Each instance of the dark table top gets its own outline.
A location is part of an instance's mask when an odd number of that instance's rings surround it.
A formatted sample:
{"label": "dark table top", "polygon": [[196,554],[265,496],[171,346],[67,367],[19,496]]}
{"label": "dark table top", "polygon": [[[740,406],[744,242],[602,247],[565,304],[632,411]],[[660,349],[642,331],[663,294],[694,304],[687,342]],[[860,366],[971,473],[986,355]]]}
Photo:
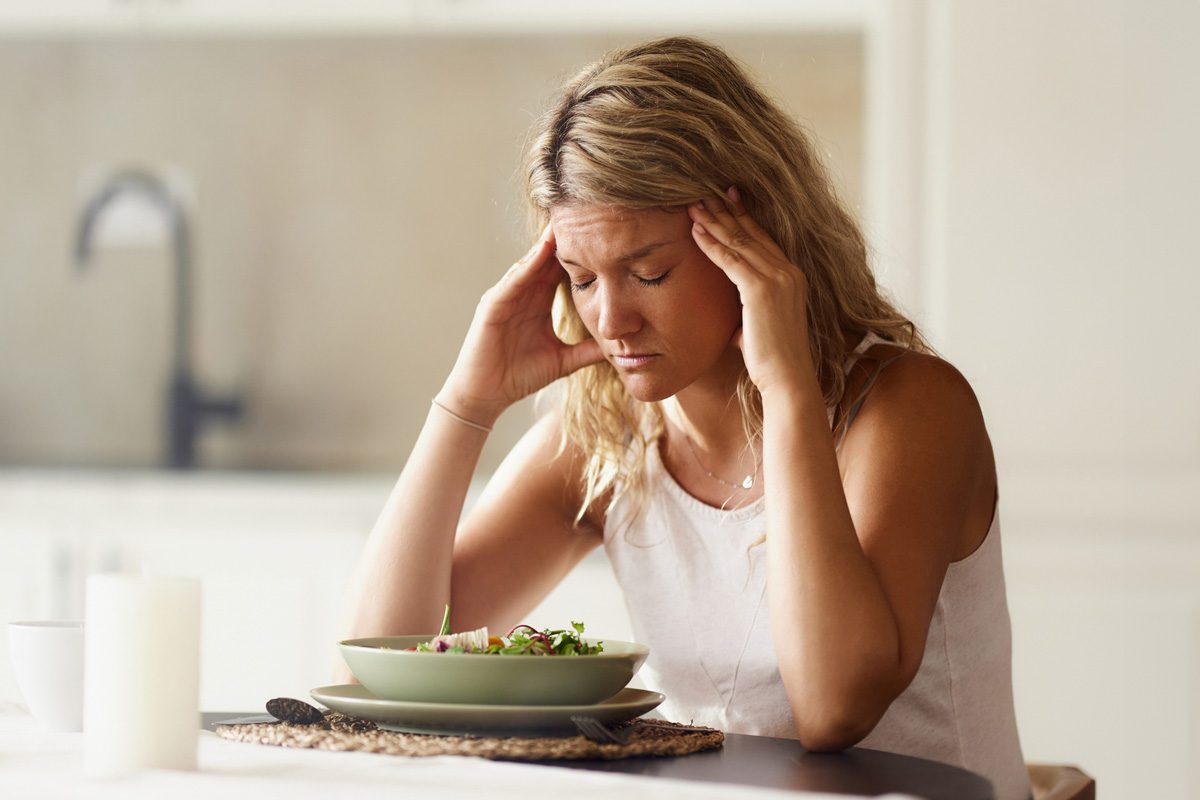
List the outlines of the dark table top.
{"label": "dark table top", "polygon": [[[922,759],[855,747],[837,754],[808,753],[796,740],[727,733],[724,747],[718,750],[678,757],[536,762],[552,767],[614,772],[658,777],[854,795],[907,794],[928,800],[994,800],[994,792],[989,782],[979,775],[957,767]],[[219,722],[249,716],[244,713],[205,712],[203,716],[204,727],[210,731]]]}

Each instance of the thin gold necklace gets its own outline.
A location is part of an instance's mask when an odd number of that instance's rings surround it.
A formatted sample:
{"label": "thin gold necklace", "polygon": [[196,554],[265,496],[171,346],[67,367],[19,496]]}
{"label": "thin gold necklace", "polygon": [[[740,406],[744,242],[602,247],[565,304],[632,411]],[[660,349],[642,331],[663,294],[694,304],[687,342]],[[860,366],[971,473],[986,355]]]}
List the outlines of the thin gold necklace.
{"label": "thin gold necklace", "polygon": [[699,456],[697,452],[690,436],[685,433],[685,439],[696,463],[709,477],[729,487],[750,490],[754,486],[759,469],[759,465],[756,458],[753,472],[745,476],[740,483],[734,483],[727,481],[708,470]]}

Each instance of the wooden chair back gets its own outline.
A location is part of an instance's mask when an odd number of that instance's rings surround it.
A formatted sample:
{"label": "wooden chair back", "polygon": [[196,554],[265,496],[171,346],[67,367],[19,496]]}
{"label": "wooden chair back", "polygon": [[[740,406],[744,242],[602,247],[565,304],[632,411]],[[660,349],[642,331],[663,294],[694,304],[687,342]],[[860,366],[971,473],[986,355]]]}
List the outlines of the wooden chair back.
{"label": "wooden chair back", "polygon": [[1034,800],[1096,800],[1096,784],[1092,778],[1076,767],[1064,765],[1029,763],[1027,767],[1032,785]]}

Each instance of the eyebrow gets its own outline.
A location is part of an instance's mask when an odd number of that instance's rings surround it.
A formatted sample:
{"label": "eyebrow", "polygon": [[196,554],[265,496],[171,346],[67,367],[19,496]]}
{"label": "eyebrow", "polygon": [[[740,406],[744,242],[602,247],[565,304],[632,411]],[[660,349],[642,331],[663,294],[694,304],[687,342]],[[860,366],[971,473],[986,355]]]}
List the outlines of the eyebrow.
{"label": "eyebrow", "polygon": [[[649,244],[629,253],[620,256],[615,260],[620,264],[626,264],[638,261],[646,257],[656,250],[671,243],[670,241],[661,241]],[[582,266],[574,261],[562,257],[556,254],[556,256],[561,263],[583,268]]]}

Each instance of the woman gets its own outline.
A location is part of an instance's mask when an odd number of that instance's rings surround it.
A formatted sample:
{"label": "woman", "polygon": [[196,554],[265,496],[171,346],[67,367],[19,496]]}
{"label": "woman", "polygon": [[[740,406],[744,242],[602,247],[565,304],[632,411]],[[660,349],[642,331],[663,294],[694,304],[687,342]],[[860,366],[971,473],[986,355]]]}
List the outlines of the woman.
{"label": "woman", "polygon": [[[528,197],[541,234],[533,248],[482,298],[465,342],[367,546],[354,586],[353,635],[427,632],[451,602],[456,630],[518,623],[591,548],[605,546],[625,595],[637,637],[651,647],[646,683],[667,694],[666,715],[740,732],[794,737],[811,750],[836,750],[856,744],[959,764],[991,778],[1001,799],[1029,796],[1011,700],[1009,627],[1001,568],[993,456],[976,398],[958,371],[932,354],[915,327],[881,296],[869,271],[862,235],[841,205],[805,137],[719,48],[694,39],[671,38],[611,53],[570,81],[537,128],[526,171]],[[542,417],[504,461],[470,515],[458,524],[468,485],[492,422],[512,403],[562,378],[560,408]]]}

